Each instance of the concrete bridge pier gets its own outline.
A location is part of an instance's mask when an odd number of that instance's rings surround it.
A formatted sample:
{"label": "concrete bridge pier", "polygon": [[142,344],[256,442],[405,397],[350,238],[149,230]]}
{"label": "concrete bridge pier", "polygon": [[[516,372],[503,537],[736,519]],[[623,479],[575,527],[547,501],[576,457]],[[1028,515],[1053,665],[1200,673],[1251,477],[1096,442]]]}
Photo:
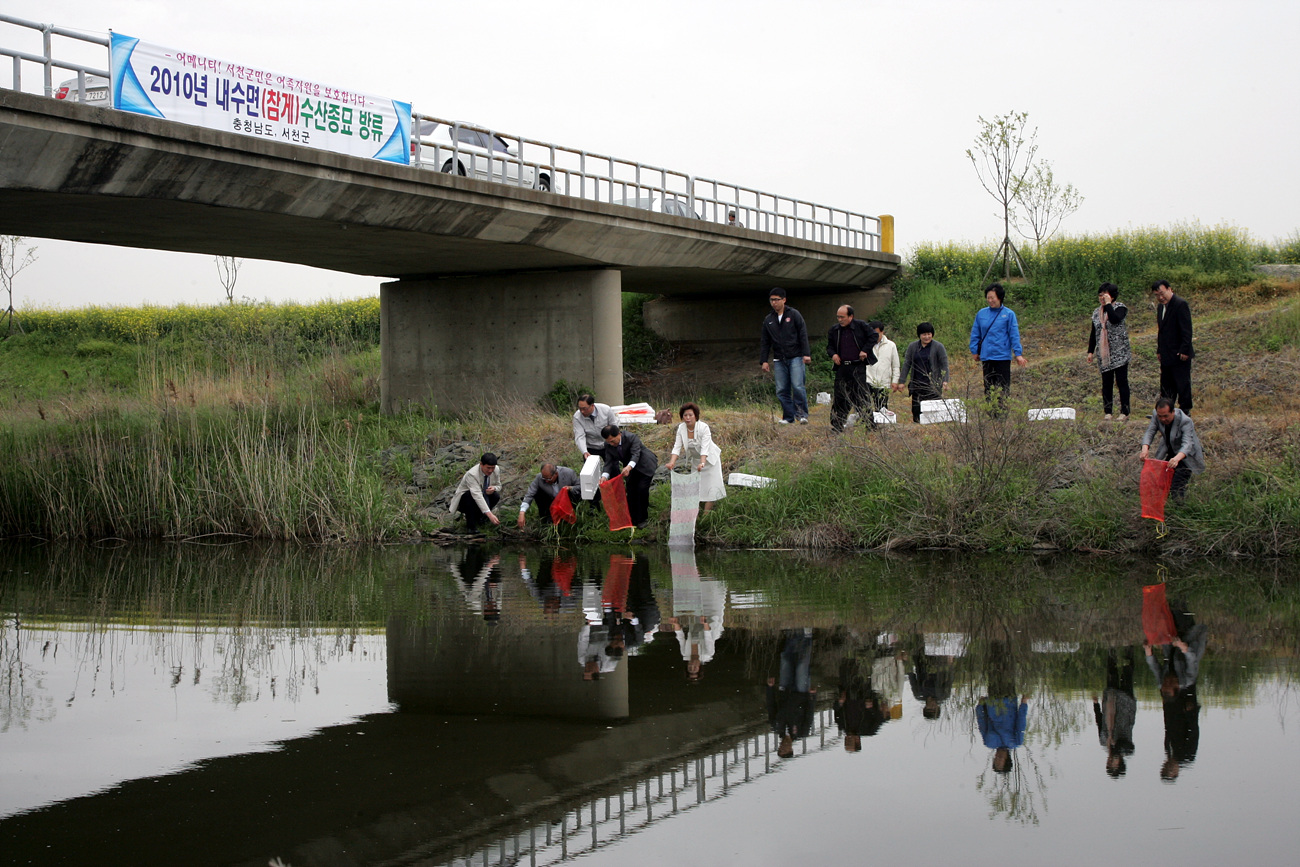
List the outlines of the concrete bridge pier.
{"label": "concrete bridge pier", "polygon": [[571,384],[591,386],[602,403],[623,404],[621,272],[613,268],[400,280],[381,285],[381,408],[391,415],[417,403],[453,413],[479,409],[501,397],[535,401],[562,378]]}

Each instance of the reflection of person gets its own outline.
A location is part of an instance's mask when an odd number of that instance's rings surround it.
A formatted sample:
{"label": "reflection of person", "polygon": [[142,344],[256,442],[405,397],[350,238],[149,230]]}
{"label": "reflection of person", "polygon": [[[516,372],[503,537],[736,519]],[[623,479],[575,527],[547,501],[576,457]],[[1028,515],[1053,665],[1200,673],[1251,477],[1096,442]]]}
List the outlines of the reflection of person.
{"label": "reflection of person", "polygon": [[499,622],[501,615],[501,576],[499,568],[500,555],[488,556],[481,545],[472,545],[465,551],[463,560],[459,564],[453,563],[449,565],[449,572],[461,582],[461,589],[468,607],[491,625]]}
{"label": "reflection of person", "polygon": [[815,689],[811,687],[811,667],[812,629],[786,629],[783,648],[780,657],[780,678],[767,677],[766,700],[769,722],[775,735],[779,738],[778,756],[785,758],[793,756],[793,738],[806,738],[812,731],[814,720]]}
{"label": "reflection of person", "polygon": [[1092,312],[1087,358],[1090,363],[1096,356],[1102,376],[1102,390],[1104,419],[1112,419],[1114,386],[1118,385],[1120,400],[1120,421],[1126,420],[1130,414],[1130,391],[1128,379],[1128,365],[1131,359],[1131,348],[1125,320],[1128,311],[1123,302],[1118,301],[1118,287],[1110,282],[1101,284],[1098,293],[1099,306]]}
{"label": "reflection of person", "polygon": [[987,693],[976,707],[977,723],[984,745],[994,750],[992,769],[998,773],[1009,773],[1013,766],[1011,751],[1023,745],[1027,725],[1028,695],[1017,697],[1014,668],[1005,644],[995,641],[990,646],[987,679]]}
{"label": "reflection of person", "polygon": [[905,352],[898,383],[895,388],[901,391],[905,386],[911,395],[913,423],[920,423],[921,401],[941,399],[943,391],[949,381],[949,364],[945,347],[941,342],[934,340],[934,326],[927,321],[917,325],[918,339],[910,343]]}
{"label": "reflection of person", "polygon": [[877,334],[875,350],[876,361],[866,366],[867,385],[871,396],[873,412],[887,409],[889,393],[899,383],[900,359],[896,344],[886,336],[884,323],[877,320],[867,324]]}
{"label": "reflection of person", "polygon": [[1209,632],[1205,625],[1195,623],[1184,602],[1170,601],[1170,607],[1178,637],[1160,649],[1163,661],[1157,662],[1152,645],[1144,644],[1146,661],[1160,688],[1165,729],[1165,757],[1160,773],[1162,779],[1171,782],[1177,779],[1181,770],[1195,760],[1199,742],[1199,705],[1196,684],[1199,673],[1199,663],[1205,653]]}
{"label": "reflection of person", "polygon": [[576,504],[580,499],[580,487],[577,474],[570,468],[547,463],[541,466],[540,471],[534,478],[526,494],[521,503],[516,526],[522,529],[525,525],[525,516],[531,504],[535,502],[543,518],[549,523],[556,523],[551,514],[551,505],[559,494],[561,488],[569,488],[570,501]]}
{"label": "reflection of person", "polygon": [[484,519],[497,526],[501,522],[492,511],[500,500],[500,478],[497,468],[497,456],[490,452],[482,455],[479,464],[465,473],[454,492],[449,505],[449,512],[464,514],[468,531],[476,532]]}
{"label": "reflection of person", "polygon": [[677,429],[675,441],[667,467],[671,471],[676,465],[679,456],[685,454],[688,465],[700,473],[700,489],[699,498],[705,512],[710,511],[718,500],[727,497],[720,462],[720,449],[713,441],[709,425],[700,420],[700,409],[695,403],[687,402],[680,407],[679,416],[682,420]]}
{"label": "reflection of person", "polygon": [[1167,460],[1174,472],[1170,487],[1170,494],[1177,499],[1182,498],[1193,473],[1205,471],[1204,453],[1191,418],[1180,409],[1175,409],[1171,398],[1163,396],[1158,399],[1150,422],[1142,438],[1141,459],[1147,459],[1151,445],[1158,433],[1160,440],[1155,449],[1154,460]]}
{"label": "reflection of person", "polygon": [[882,699],[873,689],[871,677],[863,672],[867,660],[859,658],[854,652],[840,661],[839,690],[833,712],[836,725],[844,735],[844,748],[847,753],[861,752],[861,736],[875,736],[886,719],[886,714]]}
{"label": "reflection of person", "polygon": [[686,664],[687,680],[697,682],[702,675],[702,666],[714,658],[717,641],[724,631],[726,588],[724,583],[715,579],[702,577],[693,569],[679,571],[675,569],[673,581],[674,616],[665,621],[665,628],[671,628],[675,633],[683,660]]}
{"label": "reflection of person", "polygon": [[943,702],[950,698],[953,684],[952,665],[953,657],[946,655],[933,655],[926,653],[924,637],[914,643],[911,653],[912,669],[907,675],[913,697],[922,704],[922,717],[929,720],[937,720],[941,715]]}
{"label": "reflection of person", "polygon": [[786,304],[786,290],[775,286],[769,293],[769,302],[773,311],[763,320],[760,343],[760,363],[764,372],[773,371],[778,399],[783,409],[782,424],[807,423],[809,410],[805,385],[806,365],[811,362],[810,349],[805,321],[799,312]]}
{"label": "reflection of person", "polygon": [[644,446],[639,437],[629,432],[622,431],[618,425],[610,424],[601,430],[606,446],[603,478],[607,479],[619,473],[624,477],[630,518],[638,528],[646,526],[648,519],[649,492],[658,463],[654,451]]}
{"label": "reflection of person", "polygon": [[864,321],[855,318],[851,305],[841,305],[836,312],[837,323],[829,329],[826,352],[834,366],[834,394],[831,412],[831,428],[838,432],[843,430],[845,420],[851,411],[862,412],[867,408],[868,393],[866,366],[877,361],[874,351],[877,335]]}
{"label": "reflection of person", "polygon": [[977,313],[972,326],[969,346],[972,357],[982,365],[985,398],[989,398],[995,388],[1000,392],[996,396],[999,401],[1010,391],[1012,359],[1021,367],[1028,365],[1023,353],[1016,314],[1011,309],[1004,306],[1005,290],[1001,284],[995,283],[986,288],[985,295],[987,306]]}
{"label": "reflection of person", "polygon": [[1093,709],[1100,745],[1107,751],[1106,770],[1110,776],[1117,778],[1126,772],[1126,757],[1134,753],[1133,730],[1136,718],[1137,702],[1134,694],[1133,675],[1134,666],[1133,647],[1125,646],[1123,662],[1119,661],[1114,647],[1108,650],[1107,663],[1106,687],[1101,697],[1093,696]]}
{"label": "reflection of person", "polygon": [[579,396],[576,410],[573,416],[573,431],[575,443],[584,460],[592,455],[604,456],[604,441],[600,431],[607,425],[616,423],[616,416],[609,405],[596,402],[593,394],[587,393]]}
{"label": "reflection of person", "polygon": [[1158,280],[1151,287],[1159,306],[1157,312],[1158,331],[1157,336],[1157,357],[1160,368],[1160,390],[1162,395],[1171,398],[1176,398],[1180,409],[1189,415],[1192,409],[1191,361],[1194,356],[1192,323],[1189,305],[1185,300],[1174,294],[1167,280]]}

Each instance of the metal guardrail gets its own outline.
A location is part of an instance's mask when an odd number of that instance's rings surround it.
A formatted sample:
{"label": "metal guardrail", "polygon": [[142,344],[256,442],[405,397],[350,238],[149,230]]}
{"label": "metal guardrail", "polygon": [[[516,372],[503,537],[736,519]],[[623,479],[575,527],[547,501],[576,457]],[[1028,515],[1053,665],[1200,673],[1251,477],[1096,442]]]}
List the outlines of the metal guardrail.
{"label": "metal guardrail", "polygon": [[[604,848],[629,835],[729,794],[738,786],[750,783],[782,767],[784,761],[775,761],[776,739],[769,730],[753,734],[715,753],[678,762],[639,779],[615,793],[598,797],[565,812],[558,821],[528,824],[520,830],[443,863],[447,867],[513,867],[525,864],[536,867],[568,861]],[[833,721],[833,711],[828,708],[817,711],[819,733],[816,744],[809,744],[810,738],[801,739],[797,757],[822,751],[842,741]]]}
{"label": "metal guardrail", "polygon": [[[701,219],[713,223],[780,234],[799,239],[864,250],[881,250],[879,218],[711,179],[701,178],[666,168],[510,134],[486,127],[413,113],[413,165],[426,169],[454,172],[486,180],[531,187],[598,202],[620,204]],[[418,133],[432,125],[429,138]]]}
{"label": "metal guardrail", "polygon": [[107,51],[110,43],[108,38],[93,36],[47,24],[39,23],[0,13],[0,22],[41,32],[43,50],[41,54],[34,54],[0,46],[0,56],[12,58],[11,90],[22,91],[22,68],[24,62],[41,65],[43,75],[43,92],[46,97],[54,96],[54,69],[60,69],[76,73],[79,99],[84,101],[86,92],[86,74],[108,77],[110,71],[68,61],[56,60],[53,55],[53,40],[56,36],[104,47]]}
{"label": "metal guardrail", "polygon": [[[797,239],[860,250],[881,251],[881,219],[721,181],[599,153],[503,133],[488,128],[413,113],[412,164],[418,170],[450,171],[487,180],[535,188],[591,201],[646,209],[746,230],[758,230]],[[87,75],[109,76],[109,71],[53,57],[53,37],[61,37],[108,48],[110,40],[2,14],[0,22],[41,32],[43,50],[41,55],[0,47],[0,55],[12,58],[12,90],[22,90],[22,63],[38,64],[42,67],[44,96],[54,97],[54,69],[66,70],[77,74],[79,99],[85,101]],[[432,137],[424,138],[419,132],[432,124]],[[480,144],[493,143],[492,147],[472,146],[476,138]]]}

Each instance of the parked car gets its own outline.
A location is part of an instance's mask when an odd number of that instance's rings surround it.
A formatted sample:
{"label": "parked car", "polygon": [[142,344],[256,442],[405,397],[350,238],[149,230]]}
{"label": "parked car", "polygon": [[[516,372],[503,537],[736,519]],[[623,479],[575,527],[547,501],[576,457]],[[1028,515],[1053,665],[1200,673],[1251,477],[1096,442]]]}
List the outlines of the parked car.
{"label": "parked car", "polygon": [[551,175],[545,171],[540,172],[532,166],[518,162],[519,149],[505,138],[488,132],[472,124],[459,124],[455,126],[431,121],[419,121],[417,128],[418,144],[413,140],[411,145],[413,158],[419,155],[421,167],[487,180],[548,191],[553,189]]}
{"label": "parked car", "polygon": [[[109,93],[110,83],[109,79],[102,76],[87,74],[85,78],[85,103],[102,107],[110,107]],[[77,78],[72,78],[59,84],[54,93],[54,98],[72,101],[81,101]]]}
{"label": "parked car", "polygon": [[702,219],[701,215],[690,210],[687,200],[673,195],[665,197],[654,195],[631,197],[612,200],[611,204],[618,204],[648,210],[653,212],[696,219]]}

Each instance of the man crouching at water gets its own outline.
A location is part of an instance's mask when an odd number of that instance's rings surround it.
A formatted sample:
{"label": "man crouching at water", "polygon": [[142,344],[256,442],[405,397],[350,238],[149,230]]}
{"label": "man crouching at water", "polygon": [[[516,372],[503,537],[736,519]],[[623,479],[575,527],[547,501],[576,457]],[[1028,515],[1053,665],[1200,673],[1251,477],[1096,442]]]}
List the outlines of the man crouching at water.
{"label": "man crouching at water", "polygon": [[1176,409],[1172,398],[1162,397],[1157,400],[1150,423],[1142,439],[1141,458],[1146,460],[1151,445],[1158,433],[1162,438],[1156,448],[1154,460],[1168,460],[1169,466],[1174,472],[1170,487],[1170,494],[1177,499],[1181,499],[1193,473],[1202,472],[1205,468],[1203,451],[1192,419],[1180,409]]}
{"label": "man crouching at water", "polygon": [[448,511],[453,514],[459,512],[465,516],[467,528],[470,532],[477,532],[481,523],[485,520],[497,526],[501,522],[493,511],[500,499],[500,476],[497,470],[497,456],[490,452],[482,455],[479,464],[464,474],[452,497]]}

